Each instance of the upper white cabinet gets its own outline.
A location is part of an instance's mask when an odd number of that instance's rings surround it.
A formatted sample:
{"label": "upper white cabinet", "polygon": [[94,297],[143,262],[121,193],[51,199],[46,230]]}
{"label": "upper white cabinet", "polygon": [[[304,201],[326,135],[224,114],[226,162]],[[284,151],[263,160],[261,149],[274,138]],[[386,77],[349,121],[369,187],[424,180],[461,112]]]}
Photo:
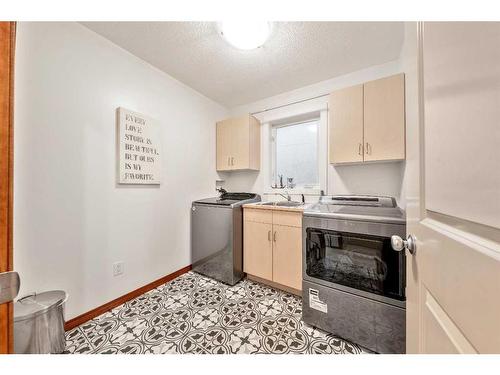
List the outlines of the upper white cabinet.
{"label": "upper white cabinet", "polygon": [[216,127],[217,171],[245,170],[243,169],[260,170],[260,123],[256,118],[250,115],[246,115],[240,117],[227,119],[217,123]]}
{"label": "upper white cabinet", "polygon": [[363,85],[358,85],[333,92],[330,96],[329,103],[329,122],[330,126],[329,133],[329,157],[330,163],[363,162]]}
{"label": "upper white cabinet", "polygon": [[369,82],[364,84],[364,161],[390,160],[405,159],[405,112],[404,73],[393,76]]}
{"label": "upper white cabinet", "polygon": [[330,95],[329,106],[329,162],[334,164],[374,161],[400,160],[405,159],[405,124],[404,73],[336,91]]}

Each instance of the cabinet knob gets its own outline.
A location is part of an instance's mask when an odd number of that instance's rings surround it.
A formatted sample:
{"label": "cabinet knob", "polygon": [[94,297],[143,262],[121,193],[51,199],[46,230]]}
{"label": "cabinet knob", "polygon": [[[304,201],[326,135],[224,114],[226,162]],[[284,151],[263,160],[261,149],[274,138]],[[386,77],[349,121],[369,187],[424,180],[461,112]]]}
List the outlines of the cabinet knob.
{"label": "cabinet knob", "polygon": [[277,233],[275,230],[273,237],[273,241],[276,242],[277,234]]}
{"label": "cabinet knob", "polygon": [[271,230],[269,230],[268,233],[268,241],[271,241]]}
{"label": "cabinet knob", "polygon": [[359,143],[358,148],[358,153],[361,157],[363,154],[363,147],[362,143]]}

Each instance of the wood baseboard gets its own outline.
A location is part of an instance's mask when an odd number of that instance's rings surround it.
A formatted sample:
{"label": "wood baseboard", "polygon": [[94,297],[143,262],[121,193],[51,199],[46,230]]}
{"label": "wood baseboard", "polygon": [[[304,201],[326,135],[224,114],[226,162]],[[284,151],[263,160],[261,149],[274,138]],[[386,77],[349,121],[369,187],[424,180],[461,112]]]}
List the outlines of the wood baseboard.
{"label": "wood baseboard", "polygon": [[95,308],[70,320],[65,323],[65,330],[68,331],[118,306],[143,294],[165,283],[170,281],[191,270],[193,266],[189,265],[185,267],[161,278],[126,294],[105,304]]}

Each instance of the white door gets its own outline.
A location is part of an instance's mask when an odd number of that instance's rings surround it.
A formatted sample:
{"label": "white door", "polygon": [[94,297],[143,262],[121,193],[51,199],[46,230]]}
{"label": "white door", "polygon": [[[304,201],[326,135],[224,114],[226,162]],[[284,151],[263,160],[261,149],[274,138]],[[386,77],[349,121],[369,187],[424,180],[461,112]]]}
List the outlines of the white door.
{"label": "white door", "polygon": [[415,30],[415,70],[407,76],[407,233],[416,237],[416,252],[412,256],[407,249],[407,353],[500,353],[500,23],[422,23]]}

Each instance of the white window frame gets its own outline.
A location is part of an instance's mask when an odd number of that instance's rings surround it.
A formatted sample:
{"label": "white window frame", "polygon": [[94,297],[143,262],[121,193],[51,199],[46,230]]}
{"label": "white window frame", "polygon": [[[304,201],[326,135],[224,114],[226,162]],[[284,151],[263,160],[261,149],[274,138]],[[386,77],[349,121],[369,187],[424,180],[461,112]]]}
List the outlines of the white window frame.
{"label": "white window frame", "polygon": [[[301,193],[307,196],[316,196],[320,194],[322,190],[328,195],[329,188],[329,173],[330,167],[328,163],[328,97],[325,96],[310,100],[265,111],[255,116],[260,120],[262,127],[261,137],[262,142],[261,153],[261,177],[256,179],[255,182],[262,187],[262,193],[269,198],[288,191],[296,200]],[[273,183],[272,172],[272,127],[277,125],[301,121],[303,122],[320,117],[319,128],[319,146],[318,151],[319,177],[320,185],[318,189],[300,189],[296,187],[293,189],[280,189],[270,188]],[[280,103],[273,103],[274,106]]]}
{"label": "white window frame", "polygon": [[272,123],[270,129],[271,133],[270,137],[271,145],[271,152],[270,185],[278,184],[278,178],[276,169],[277,165],[277,161],[276,139],[277,129],[297,125],[313,122],[317,122],[317,136],[316,140],[317,154],[318,183],[314,185],[298,185],[293,188],[286,188],[286,176],[284,176],[284,183],[285,187],[282,189],[272,189],[278,192],[282,190],[287,190],[300,193],[306,192],[310,192],[311,194],[315,194],[319,192],[321,188],[321,174],[322,164],[320,159],[321,157],[320,147],[321,121],[321,116],[319,112],[312,117],[298,121],[287,122],[274,125]]}

